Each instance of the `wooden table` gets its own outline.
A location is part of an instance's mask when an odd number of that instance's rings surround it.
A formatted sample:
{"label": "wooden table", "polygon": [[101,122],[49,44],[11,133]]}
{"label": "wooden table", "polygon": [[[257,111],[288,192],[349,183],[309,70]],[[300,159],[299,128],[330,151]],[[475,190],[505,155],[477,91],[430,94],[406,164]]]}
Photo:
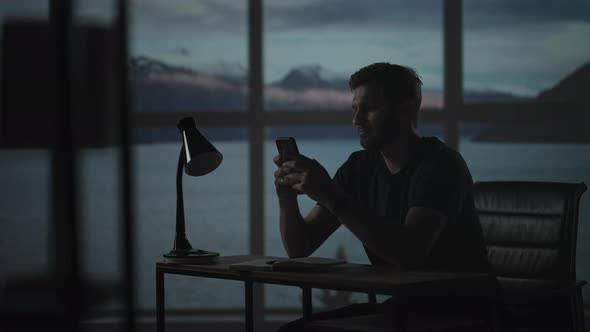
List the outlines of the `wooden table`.
{"label": "wooden table", "polygon": [[397,271],[395,269],[361,264],[346,264],[330,267],[327,271],[317,272],[278,272],[256,271],[245,272],[229,270],[229,265],[234,263],[263,258],[274,259],[274,257],[244,255],[242,256],[224,256],[214,263],[199,265],[195,265],[160,262],[156,263],[157,317],[157,332],[165,332],[165,298],[164,275],[171,274],[244,281],[245,287],[245,315],[246,331],[250,332],[254,331],[253,322],[253,293],[252,286],[255,282],[259,283],[297,286],[303,288],[303,317],[308,319],[311,314],[311,289],[314,288],[393,295],[400,297],[408,296],[435,295],[439,296],[452,295],[480,296],[490,292],[491,279],[488,274],[478,273],[464,273]]}

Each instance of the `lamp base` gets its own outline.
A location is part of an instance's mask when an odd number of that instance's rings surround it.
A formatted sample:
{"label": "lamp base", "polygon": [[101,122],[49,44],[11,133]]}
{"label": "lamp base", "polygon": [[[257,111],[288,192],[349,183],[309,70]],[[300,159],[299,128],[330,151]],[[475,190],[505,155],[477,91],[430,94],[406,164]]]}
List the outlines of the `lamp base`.
{"label": "lamp base", "polygon": [[187,264],[200,264],[216,262],[220,254],[216,252],[210,252],[205,250],[197,249],[193,249],[189,250],[173,250],[168,253],[163,255],[165,258],[165,262]]}

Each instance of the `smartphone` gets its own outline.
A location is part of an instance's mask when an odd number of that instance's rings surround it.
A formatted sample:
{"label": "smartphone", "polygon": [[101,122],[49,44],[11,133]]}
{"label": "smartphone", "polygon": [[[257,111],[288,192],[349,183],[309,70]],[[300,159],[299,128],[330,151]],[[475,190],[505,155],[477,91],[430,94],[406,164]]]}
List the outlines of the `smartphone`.
{"label": "smartphone", "polygon": [[283,158],[286,153],[293,154],[299,154],[298,148],[295,139],[292,137],[279,137],[276,139],[276,143],[279,154]]}

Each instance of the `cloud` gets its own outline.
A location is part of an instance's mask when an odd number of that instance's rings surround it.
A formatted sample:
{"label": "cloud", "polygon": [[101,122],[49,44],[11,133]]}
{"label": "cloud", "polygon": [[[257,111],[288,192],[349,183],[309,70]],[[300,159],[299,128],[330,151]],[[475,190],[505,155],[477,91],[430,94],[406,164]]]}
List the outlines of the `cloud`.
{"label": "cloud", "polygon": [[[350,109],[352,97],[350,91],[330,88],[310,88],[297,90],[293,89],[288,89],[281,87],[272,86],[266,87],[264,93],[266,102],[270,109],[312,110],[313,109],[340,110],[346,110]],[[443,100],[442,91],[424,91],[422,103],[422,107],[433,108],[440,108],[443,104]]]}
{"label": "cloud", "polygon": [[189,73],[149,73],[145,79],[147,83],[162,83],[172,86],[180,86],[197,89],[202,89],[212,91],[230,91],[237,88],[236,86],[228,83],[224,80],[219,78],[207,75],[197,75]]}
{"label": "cloud", "polygon": [[[377,0],[362,2],[355,0],[324,0],[289,2],[282,0],[266,0],[265,18],[272,29],[287,29],[294,28],[303,29],[324,26],[358,26],[361,22],[363,27],[370,26],[405,27],[426,28],[439,31],[442,29],[443,1],[435,0],[422,1],[402,0]],[[590,21],[590,2],[586,0],[571,0],[566,3],[549,0],[542,1],[536,0],[476,0],[463,2],[466,26],[472,28],[484,28],[492,26],[527,24],[528,23]]]}
{"label": "cloud", "polygon": [[[265,25],[272,29],[299,29],[322,26],[356,26],[362,21],[362,25],[424,27],[438,30],[442,29],[442,0],[375,0],[363,2],[356,0],[267,0],[264,2],[264,13]],[[132,0],[129,5],[133,23],[150,32],[158,34],[168,32],[178,33],[206,31],[210,33],[231,33],[242,30],[246,27],[248,13],[247,0],[224,0]],[[474,28],[506,25],[525,24],[532,22],[590,22],[590,0],[569,0],[565,2],[552,0],[470,0],[463,2],[466,27]],[[3,1],[2,6],[2,16],[25,13],[46,15],[48,11],[47,1],[29,0]],[[79,0],[79,11],[100,16],[113,14],[112,1]]]}
{"label": "cloud", "polygon": [[368,2],[360,2],[356,0],[321,0],[300,2],[297,6],[285,6],[281,0],[266,1],[265,18],[270,29],[288,29],[292,28],[303,29],[326,26],[334,27],[343,26],[358,26],[361,21],[363,26],[406,26],[429,27],[440,29],[442,18],[441,1],[383,0],[375,0]]}
{"label": "cloud", "polygon": [[267,87],[264,92],[266,102],[270,105],[280,105],[283,107],[287,107],[299,109],[304,108],[322,107],[325,108],[341,108],[346,107],[347,110],[350,106],[351,97],[350,92],[326,88],[313,88],[298,90],[288,89],[280,87]]}
{"label": "cloud", "polygon": [[[267,33],[281,33],[285,31],[323,31],[361,28],[366,29],[379,28],[394,29],[399,28],[424,30],[439,34],[442,30],[443,18],[443,1],[437,0],[416,1],[412,0],[375,0],[363,2],[356,0],[265,0],[264,5],[264,26]],[[247,39],[248,19],[247,1],[223,0],[167,0],[131,0],[132,32],[137,39],[184,39],[207,38],[218,36],[242,36]],[[507,26],[524,25],[532,23],[557,22],[590,22],[590,0],[570,0],[566,4],[556,1],[520,0],[472,0],[464,2],[464,17],[466,30],[473,29],[493,29]]]}
{"label": "cloud", "polygon": [[234,33],[238,31],[243,31],[247,23],[247,10],[245,1],[219,0],[203,0],[199,1],[189,0],[134,0],[131,7],[132,27],[135,32],[145,38],[162,37],[182,39],[191,36],[230,33]]}
{"label": "cloud", "polygon": [[500,27],[506,25],[526,25],[532,23],[582,22],[590,22],[590,2],[586,0],[570,0],[565,2],[548,0],[521,0],[517,1],[509,0],[480,0],[476,1],[464,1],[464,8],[465,26],[468,28],[483,28]]}
{"label": "cloud", "polygon": [[470,89],[487,89],[512,93],[527,96],[533,95],[553,85],[565,76],[589,60],[590,44],[582,42],[590,33],[590,23],[547,22],[516,27],[500,27],[493,29],[467,30],[465,34],[465,53],[464,60],[465,86]]}
{"label": "cloud", "polygon": [[178,51],[180,55],[185,56],[190,56],[191,54],[191,53],[188,49],[184,48],[180,48]]}

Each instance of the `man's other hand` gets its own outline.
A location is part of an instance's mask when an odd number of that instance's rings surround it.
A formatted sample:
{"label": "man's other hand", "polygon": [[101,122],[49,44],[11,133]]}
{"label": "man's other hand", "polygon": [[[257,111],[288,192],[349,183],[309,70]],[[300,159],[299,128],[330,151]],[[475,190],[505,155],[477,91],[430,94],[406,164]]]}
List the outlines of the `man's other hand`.
{"label": "man's other hand", "polygon": [[327,171],[320,163],[315,160],[299,154],[295,155],[288,154],[278,170],[280,178],[282,177],[281,184],[290,186],[293,190],[307,195],[312,199],[318,202],[323,203],[330,202],[336,194],[336,187]]}
{"label": "man's other hand", "polygon": [[281,170],[282,164],[287,161],[283,159],[278,155],[273,158],[273,161],[278,168],[274,173],[275,181],[274,181],[276,192],[280,200],[281,199],[292,199],[296,197],[299,193],[286,183],[284,179],[285,174],[283,174]]}

